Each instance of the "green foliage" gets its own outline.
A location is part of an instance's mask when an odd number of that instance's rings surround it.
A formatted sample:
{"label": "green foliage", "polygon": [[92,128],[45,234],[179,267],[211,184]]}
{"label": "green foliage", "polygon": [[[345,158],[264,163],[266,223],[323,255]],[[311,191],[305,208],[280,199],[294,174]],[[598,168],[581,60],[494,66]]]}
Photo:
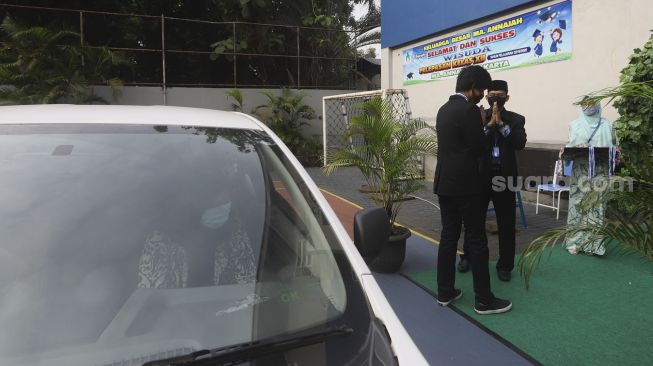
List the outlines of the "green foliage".
{"label": "green foliage", "polygon": [[639,166],[645,166],[647,161],[653,158],[653,151],[651,147],[653,143],[653,34],[642,49],[635,49],[628,66],[621,71],[621,85],[615,88],[610,88],[591,94],[589,100],[597,102],[606,99],[610,102],[614,101],[614,105],[620,115],[614,124],[619,144],[628,165],[628,173],[634,173]]}
{"label": "green foliage", "polygon": [[436,154],[437,144],[434,129],[422,120],[416,119],[405,122],[397,120],[392,104],[377,97],[363,104],[363,114],[352,119],[344,139],[365,139],[363,144],[329,152],[327,165],[324,170],[328,175],[338,168],[355,165],[362,173],[372,191],[379,193],[372,196],[375,202],[386,210],[393,226],[402,201],[409,195],[422,187],[420,171],[414,157],[427,154],[432,155]]}
{"label": "green foliage", "polygon": [[[294,154],[304,165],[317,166],[320,162],[320,153],[322,146],[320,142],[313,138],[306,138],[302,133],[302,128],[307,125],[309,121],[316,118],[315,111],[309,106],[304,103],[305,94],[297,93],[288,88],[282,88],[279,96],[271,92],[261,92],[267,99],[266,103],[258,106],[252,110],[251,114],[257,117],[272,129]],[[235,89],[226,93],[227,97],[235,101],[231,105],[232,110],[242,112],[244,111],[244,96],[240,90]]]}
{"label": "green foliage", "polygon": [[323,147],[322,142],[316,137],[311,138],[305,138],[300,146],[298,150],[299,158],[303,165],[313,167],[322,166],[323,162],[323,154],[322,156]]}
{"label": "green foliage", "polygon": [[[332,0],[200,0],[158,1],[133,0],[127,1],[103,0],[86,1],[76,0],[15,0],[7,2],[45,7],[76,9],[170,17],[165,20],[165,45],[167,50],[212,52],[206,55],[168,53],[166,63],[169,84],[233,84],[233,52],[267,56],[238,56],[236,62],[237,84],[252,86],[259,85],[276,86],[283,85],[324,86],[343,88],[351,87],[354,65],[355,47],[349,34],[341,31],[354,29],[355,23],[352,16],[353,3],[368,3],[368,1]],[[84,13],[85,41],[90,44],[142,49],[157,49],[161,47],[161,32],[160,19]],[[155,53],[125,51],[133,66],[128,71],[121,67],[116,70],[124,81],[140,83],[162,83],[162,61]],[[62,28],[79,30],[79,14],[50,11],[21,11],[6,7],[6,13],[11,13],[24,24],[32,26],[55,23],[64,24]],[[313,56],[317,58],[303,58],[297,63],[297,27],[314,27],[326,29],[302,29],[299,33],[299,53],[303,56]],[[175,18],[204,20],[218,23],[208,24],[171,19]],[[221,22],[236,22],[234,38],[234,24]],[[300,77],[297,81],[298,66]],[[0,11],[0,19],[5,15]]]}
{"label": "green foliage", "polygon": [[115,87],[121,86],[119,80],[107,77],[109,68],[123,61],[119,56],[105,49],[81,49],[78,33],[62,30],[54,31],[41,26],[29,27],[23,26],[6,16],[0,28],[7,40],[0,45],[0,104],[28,104],[70,102],[75,103],[91,103],[96,102],[107,103],[103,99],[95,95],[90,85],[94,80]]}
{"label": "green foliage", "polygon": [[[258,4],[251,1],[247,2],[249,17],[246,21],[270,24],[297,25],[316,29],[279,27],[267,25],[238,24],[235,34],[226,35],[210,44],[211,60],[216,61],[223,59],[233,62],[233,53],[279,55],[279,57],[255,57],[247,59],[247,67],[239,69],[238,80],[246,84],[263,85],[287,85],[338,86],[351,78],[354,68],[353,62],[346,59],[355,59],[355,48],[348,33],[341,31],[353,24],[350,18],[352,5],[345,1],[306,1],[288,0],[280,3],[266,0]],[[283,56],[295,56],[299,53],[304,56],[314,56],[318,58],[303,59],[298,63],[296,59]],[[297,67],[300,68],[301,80],[297,80]],[[337,60],[327,60],[323,58],[340,58]]]}
{"label": "green foliage", "polygon": [[239,89],[233,89],[233,90],[226,92],[227,99],[228,98],[233,98],[235,102],[236,103],[231,103],[231,110],[239,112],[243,112],[244,108],[244,97],[242,93]]}
{"label": "green foliage", "polygon": [[357,53],[359,57],[370,58],[377,58],[376,49],[374,48],[369,48],[364,51],[362,50],[358,50]]}
{"label": "green foliage", "polygon": [[308,106],[304,102],[305,95],[300,92],[296,93],[288,88],[282,88],[279,96],[271,92],[261,92],[267,99],[267,103],[256,107],[252,112],[271,128],[289,148],[296,155],[301,155],[310,145],[301,133],[303,126],[308,125],[308,121],[316,118],[316,114],[312,107]]}

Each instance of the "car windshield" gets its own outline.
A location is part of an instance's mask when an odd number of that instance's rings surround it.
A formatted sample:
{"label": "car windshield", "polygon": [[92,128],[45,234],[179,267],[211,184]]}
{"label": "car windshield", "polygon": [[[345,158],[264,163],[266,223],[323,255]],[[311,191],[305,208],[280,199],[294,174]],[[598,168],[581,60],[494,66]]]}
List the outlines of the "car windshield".
{"label": "car windshield", "polygon": [[368,309],[359,286],[348,284],[354,276],[342,250],[320,208],[283,153],[263,131],[193,127],[127,125],[0,125],[0,344],[0,364],[79,365],[130,365],[200,349],[220,347],[341,323],[349,308]]}

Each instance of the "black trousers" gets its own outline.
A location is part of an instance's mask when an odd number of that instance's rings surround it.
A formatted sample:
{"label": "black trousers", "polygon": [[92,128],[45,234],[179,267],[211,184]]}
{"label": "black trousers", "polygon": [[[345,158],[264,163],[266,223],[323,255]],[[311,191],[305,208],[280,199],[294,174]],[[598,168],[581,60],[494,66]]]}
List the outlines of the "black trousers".
{"label": "black trousers", "polygon": [[465,244],[467,248],[466,252],[471,264],[475,294],[478,301],[486,301],[493,298],[490,286],[490,280],[488,264],[489,258],[489,253],[485,231],[485,224],[487,201],[484,195],[454,196],[447,196],[439,195],[442,228],[440,244],[438,250],[438,263],[437,272],[438,292],[441,296],[448,297],[454,295],[456,252],[463,224],[465,229]]}
{"label": "black trousers", "polygon": [[[514,267],[514,262],[516,242],[515,237],[516,213],[516,193],[508,189],[497,191],[490,189],[487,196],[485,205],[486,210],[491,200],[493,204],[497,220],[499,240],[499,259],[496,266],[497,270],[506,271],[511,272]],[[464,253],[468,253],[467,241],[464,242],[463,249]],[[467,258],[466,254],[460,258]]]}

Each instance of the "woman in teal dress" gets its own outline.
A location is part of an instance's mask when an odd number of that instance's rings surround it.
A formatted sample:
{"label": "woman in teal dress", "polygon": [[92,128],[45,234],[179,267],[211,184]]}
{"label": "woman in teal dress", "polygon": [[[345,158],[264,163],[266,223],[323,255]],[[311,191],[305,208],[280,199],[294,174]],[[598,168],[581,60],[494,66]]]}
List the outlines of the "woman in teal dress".
{"label": "woman in teal dress", "polygon": [[[608,156],[596,156],[592,178],[588,175],[590,164],[587,158],[578,158],[573,161],[572,178],[569,195],[568,226],[577,226],[588,223],[601,224],[605,219],[604,215],[605,207],[599,206],[587,211],[580,212],[580,203],[592,187],[600,186],[600,180],[604,180],[608,177],[609,167],[609,161]],[[601,108],[599,103],[588,105],[583,105],[582,110],[578,118],[570,124],[569,133],[569,141],[566,147],[612,147],[617,145],[612,122],[601,116]],[[603,255],[606,251],[600,241],[588,241],[588,233],[580,233],[566,238],[566,249],[572,254],[583,252],[590,255]]]}

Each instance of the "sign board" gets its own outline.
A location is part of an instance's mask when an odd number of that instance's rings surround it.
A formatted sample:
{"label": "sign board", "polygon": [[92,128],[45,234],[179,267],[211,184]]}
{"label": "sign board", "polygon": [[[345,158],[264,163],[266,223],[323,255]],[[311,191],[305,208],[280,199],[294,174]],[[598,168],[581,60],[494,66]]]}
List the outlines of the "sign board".
{"label": "sign board", "polygon": [[505,70],[570,59],[572,55],[572,1],[568,0],[550,6],[502,20],[491,24],[415,47],[403,52],[403,65],[404,85],[410,85],[456,77],[463,67],[471,65],[480,65],[489,70]]}

